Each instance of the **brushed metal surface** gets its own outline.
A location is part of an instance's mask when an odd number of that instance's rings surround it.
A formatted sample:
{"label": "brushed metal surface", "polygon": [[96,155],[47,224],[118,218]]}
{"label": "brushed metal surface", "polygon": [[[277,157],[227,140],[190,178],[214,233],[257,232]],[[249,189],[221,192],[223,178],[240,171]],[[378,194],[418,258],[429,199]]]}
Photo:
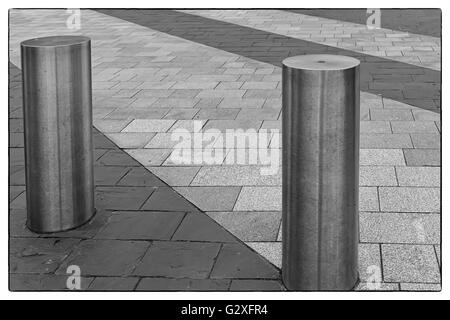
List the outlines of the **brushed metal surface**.
{"label": "brushed metal surface", "polygon": [[92,122],[91,70],[90,38],[75,36],[58,36],[32,39],[22,42],[21,48],[23,86],[23,105],[24,117],[27,205],[27,226],[32,230],[39,233],[63,231],[74,228],[88,221],[95,214],[94,201]]}
{"label": "brushed metal surface", "polygon": [[350,57],[327,55],[304,55],[285,59],[283,63],[282,76],[282,98],[283,190],[282,194],[283,228],[283,250],[282,277],[287,288],[291,290],[351,290],[358,282],[358,251],[359,229],[358,221],[359,157],[359,60]]}

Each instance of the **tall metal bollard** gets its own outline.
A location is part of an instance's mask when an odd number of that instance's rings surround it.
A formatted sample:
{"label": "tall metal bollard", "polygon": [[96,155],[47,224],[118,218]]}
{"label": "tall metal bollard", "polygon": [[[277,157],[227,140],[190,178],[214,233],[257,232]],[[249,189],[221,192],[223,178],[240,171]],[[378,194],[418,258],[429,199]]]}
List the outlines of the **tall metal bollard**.
{"label": "tall metal bollard", "polygon": [[27,226],[33,231],[41,233],[62,231],[74,228],[88,221],[95,214],[94,199],[92,125],[91,65],[90,38],[78,36],[54,36],[27,40],[21,43],[22,72],[23,80],[23,99],[25,142],[27,210],[28,215]]}
{"label": "tall metal bollard", "polygon": [[287,58],[283,61],[282,80],[282,95],[283,113],[282,117],[283,165],[283,198],[282,202],[283,218],[283,251],[282,276],[285,286],[290,290],[314,291],[351,290],[358,282],[358,242],[359,236],[358,213],[359,149],[359,60],[350,57],[330,55],[305,55]]}

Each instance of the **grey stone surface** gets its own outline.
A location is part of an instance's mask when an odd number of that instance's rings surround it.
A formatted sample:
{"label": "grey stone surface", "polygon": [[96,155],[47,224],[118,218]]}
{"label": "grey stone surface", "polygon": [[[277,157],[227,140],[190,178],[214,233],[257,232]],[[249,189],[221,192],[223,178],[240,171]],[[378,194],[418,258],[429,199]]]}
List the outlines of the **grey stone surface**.
{"label": "grey stone surface", "polygon": [[284,291],[285,289],[281,282],[272,280],[233,280],[231,284],[230,291]]}
{"label": "grey stone surface", "polygon": [[403,150],[406,161],[407,166],[441,166],[440,156],[441,158],[440,149],[405,149]]}
{"label": "grey stone surface", "polygon": [[402,150],[400,149],[360,149],[360,165],[368,165],[388,166],[401,165],[405,165],[405,162]]}
{"label": "grey stone surface", "polygon": [[208,278],[220,248],[220,244],[212,243],[188,242],[162,242],[158,241],[153,243],[134,272],[134,275],[145,276],[160,276],[174,278],[204,279]]}
{"label": "grey stone surface", "polygon": [[100,165],[111,166],[140,166],[140,164],[126,153],[120,150],[109,150],[101,156],[96,162],[96,163]]}
{"label": "grey stone surface", "polygon": [[379,134],[383,133],[386,134],[390,134],[392,133],[389,121],[361,121],[360,124],[360,132],[365,134],[369,133],[373,134],[375,133]]}
{"label": "grey stone surface", "polygon": [[262,175],[262,170],[266,166],[249,166],[227,165],[225,166],[214,166],[216,167],[208,166],[202,167],[191,184],[193,186],[255,186],[260,185],[265,186],[276,185],[281,186],[281,170],[278,170],[277,174],[273,175]]}
{"label": "grey stone surface", "polygon": [[167,132],[169,129],[176,122],[173,120],[164,120],[144,119],[135,119],[127,125],[124,129],[119,131],[126,132],[136,132],[140,133],[143,132],[148,132],[152,133],[157,132]]}
{"label": "grey stone surface", "polygon": [[247,245],[270,262],[277,267],[281,269],[282,265],[282,242],[276,242],[270,241],[272,242],[246,242]]}
{"label": "grey stone surface", "polygon": [[441,172],[441,168],[437,167],[397,167],[396,170],[398,181],[400,186],[406,186],[429,187],[440,187]]}
{"label": "grey stone surface", "polygon": [[361,133],[360,136],[360,148],[365,149],[378,149],[376,148],[384,149],[388,149],[411,148],[413,147],[410,136],[407,134],[393,134],[389,133],[383,134],[375,134],[371,133],[367,134]]}
{"label": "grey stone surface", "polygon": [[362,211],[379,211],[379,202],[377,188],[375,187],[360,187],[359,190],[359,210]]}
{"label": "grey stone surface", "polygon": [[279,270],[277,269],[254,252],[244,246],[232,244],[224,244],[220,252],[211,274],[211,278],[225,278],[258,279],[262,278],[265,279],[279,279]]}
{"label": "grey stone surface", "polygon": [[[15,274],[9,274],[9,290],[14,291],[68,291],[67,284],[68,275],[49,275]],[[94,279],[95,278],[89,277],[80,277],[80,289],[83,290],[87,290],[87,289]]]}
{"label": "grey stone surface", "polygon": [[435,134],[411,134],[411,138],[413,142],[414,148],[425,149],[439,149],[441,145],[441,143],[440,145],[441,135]]}
{"label": "grey stone surface", "polygon": [[405,245],[383,244],[382,249],[384,280],[388,282],[408,282],[431,283],[440,283],[440,274],[436,257],[432,245]]}
{"label": "grey stone surface", "polygon": [[200,169],[200,167],[176,167],[173,166],[169,167],[147,167],[148,170],[152,172],[169,185],[173,187],[180,186],[188,186],[194,178]]}
{"label": "grey stone surface", "polygon": [[126,167],[104,166],[94,166],[94,172],[95,184],[99,186],[111,186],[116,184],[130,169]]}
{"label": "grey stone surface", "polygon": [[155,133],[148,133],[146,132],[142,133],[126,132],[121,133],[111,133],[107,136],[113,141],[121,148],[142,148],[154,137]]}
{"label": "grey stone surface", "polygon": [[172,150],[170,149],[126,149],[126,152],[144,166],[157,166],[163,164],[164,162],[169,156]]}
{"label": "grey stone surface", "polygon": [[177,229],[175,234],[173,235],[172,240],[179,241],[177,240],[186,241],[197,241],[220,242],[229,242],[234,243],[238,241],[229,233],[230,229],[225,230],[222,225],[217,224],[214,220],[210,218],[204,213],[188,213],[185,217],[183,221]]}
{"label": "grey stone surface", "polygon": [[232,210],[241,189],[240,187],[211,187],[175,187],[175,190],[195,205],[205,211],[230,211]]}
{"label": "grey stone surface", "polygon": [[404,212],[440,212],[440,192],[439,188],[427,188],[405,187],[380,187],[379,192],[381,208],[381,211]]}
{"label": "grey stone surface", "polygon": [[180,279],[158,278],[144,278],[140,281],[136,290],[139,291],[227,291],[230,286],[230,280],[226,280],[196,279]]}
{"label": "grey stone surface", "polygon": [[381,254],[381,249],[379,244],[362,244],[360,243],[358,247],[358,258],[359,276],[361,282],[369,282],[373,285],[372,288],[379,289],[382,284],[382,277]]}
{"label": "grey stone surface", "polygon": [[96,190],[96,206],[103,209],[124,210],[139,210],[144,203],[152,193],[154,191],[152,188],[138,187],[97,187]]}
{"label": "grey stone surface", "polygon": [[234,211],[281,211],[281,187],[243,187],[238,199],[234,207]]}
{"label": "grey stone surface", "polygon": [[207,212],[208,215],[244,242],[253,241],[276,241],[277,236],[281,220],[281,212],[238,212]]}
{"label": "grey stone surface", "polygon": [[360,241],[372,243],[399,243],[422,244],[436,244],[440,243],[440,215],[436,214],[397,213],[392,213],[360,212]]}
{"label": "grey stone surface", "polygon": [[442,289],[440,284],[420,283],[401,283],[400,286],[400,290],[403,291],[441,291]]}
{"label": "grey stone surface", "polygon": [[176,212],[152,212],[142,211],[136,212],[117,212],[111,215],[106,224],[95,237],[97,239],[112,239],[135,240],[169,240],[177,229],[184,217],[184,213]]}
{"label": "grey stone surface", "polygon": [[162,181],[157,178],[154,174],[150,173],[147,169],[143,168],[132,168],[122,177],[118,183],[119,186],[139,186],[156,187],[167,186]]}
{"label": "grey stone surface", "polygon": [[142,210],[163,211],[167,211],[198,212],[198,209],[181,196],[168,187],[161,187],[156,190],[144,205],[143,204]]}
{"label": "grey stone surface", "polygon": [[125,277],[96,277],[89,286],[87,290],[94,291],[133,291],[139,281],[139,278]]}
{"label": "grey stone surface", "polygon": [[397,182],[396,175],[394,167],[390,166],[360,166],[359,185],[362,186],[397,186]]}
{"label": "grey stone surface", "polygon": [[391,121],[392,131],[394,133],[427,133],[438,134],[438,131],[433,121]]}
{"label": "grey stone surface", "polygon": [[411,121],[413,120],[413,116],[411,111],[410,110],[400,109],[371,109],[370,114],[371,120],[388,120]]}
{"label": "grey stone surface", "polygon": [[76,248],[72,254],[68,257],[57,271],[58,274],[64,274],[68,266],[73,265],[79,266],[83,275],[90,276],[123,276],[131,274],[136,265],[149,247],[149,243],[144,241],[130,241],[108,240],[85,240]]}

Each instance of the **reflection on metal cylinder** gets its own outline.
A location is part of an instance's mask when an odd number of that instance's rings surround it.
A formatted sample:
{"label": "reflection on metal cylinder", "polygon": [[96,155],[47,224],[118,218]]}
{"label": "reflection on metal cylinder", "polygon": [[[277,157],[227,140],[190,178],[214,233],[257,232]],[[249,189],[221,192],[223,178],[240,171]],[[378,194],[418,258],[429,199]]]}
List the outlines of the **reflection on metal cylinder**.
{"label": "reflection on metal cylinder", "polygon": [[350,57],[329,55],[305,55],[288,58],[283,61],[282,80],[283,113],[282,118],[283,162],[283,198],[282,202],[283,218],[283,253],[282,274],[284,283],[289,290],[351,290],[358,282],[358,247],[359,231],[358,218],[359,140],[359,60]]}
{"label": "reflection on metal cylinder", "polygon": [[62,231],[74,228],[88,221],[95,214],[94,199],[92,125],[91,68],[90,38],[78,36],[56,36],[28,40],[21,43],[23,87],[23,100],[25,141],[27,213],[28,213],[27,226],[33,231],[42,233]]}

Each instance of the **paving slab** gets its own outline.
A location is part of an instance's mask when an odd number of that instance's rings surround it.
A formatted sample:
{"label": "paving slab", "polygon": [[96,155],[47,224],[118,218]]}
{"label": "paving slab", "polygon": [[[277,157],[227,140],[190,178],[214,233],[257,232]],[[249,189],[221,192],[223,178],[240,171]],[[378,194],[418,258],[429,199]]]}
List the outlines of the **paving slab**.
{"label": "paving slab", "polygon": [[150,187],[164,187],[167,185],[164,183],[153,174],[148,171],[148,170],[144,168],[134,167],[129,170],[120,180],[117,184],[119,186],[136,186],[141,187],[145,186]]}
{"label": "paving slab", "polygon": [[243,186],[241,192],[234,207],[233,211],[281,211],[281,187],[249,187]]}
{"label": "paving slab", "polygon": [[360,243],[358,247],[358,259],[359,273],[360,281],[364,283],[366,282],[372,284],[371,289],[380,289],[383,284],[382,274],[381,257],[381,249],[379,244],[362,244]]}
{"label": "paving slab", "polygon": [[408,187],[380,187],[379,192],[381,211],[404,212],[440,212],[440,192],[439,188],[430,188]]}
{"label": "paving slab", "polygon": [[166,167],[160,166],[162,167],[147,167],[148,170],[152,172],[156,175],[162,180],[169,185],[173,187],[180,186],[189,186],[200,169],[200,167],[176,167],[172,166],[170,167]]}
{"label": "paving slab", "polygon": [[139,281],[139,278],[127,277],[96,277],[90,284],[88,288],[89,291],[133,291],[136,287]]}
{"label": "paving slab", "polygon": [[97,187],[96,190],[96,207],[101,209],[124,210],[139,210],[144,203],[149,197],[153,193],[154,189],[153,188],[137,187]]}
{"label": "paving slab", "polygon": [[[21,274],[11,274],[9,278],[9,290],[14,291],[69,291],[67,285],[68,275],[43,275]],[[90,285],[94,279],[93,277],[80,277],[80,290],[87,290]]]}
{"label": "paving slab", "polygon": [[413,144],[412,144],[410,136],[407,134],[393,134],[389,133],[383,134],[378,134],[380,133],[374,134],[372,133],[368,134],[360,133],[360,149],[392,149],[409,148],[413,148]]}
{"label": "paving slab", "polygon": [[421,133],[438,134],[438,131],[433,121],[391,121],[392,131],[394,133]]}
{"label": "paving slab", "polygon": [[362,211],[379,211],[379,203],[378,192],[376,187],[360,187],[359,190],[359,210]]}
{"label": "paving slab", "polygon": [[441,166],[441,154],[440,149],[405,149],[403,150],[406,161],[407,166]]}
{"label": "paving slab", "polygon": [[393,166],[385,166],[387,167],[379,166],[360,166],[359,179],[359,186],[398,186],[395,169]]}
{"label": "paving slab", "polygon": [[163,211],[167,211],[198,212],[198,209],[170,188],[168,187],[161,187],[156,190],[152,195],[145,203],[142,207],[142,210]]}
{"label": "paving slab", "polygon": [[231,283],[230,291],[259,291],[257,292],[266,291],[272,292],[275,291],[283,291],[286,289],[280,281],[268,280],[233,280]]}
{"label": "paving slab", "polygon": [[211,187],[207,187],[175,187],[175,190],[192,203],[203,210],[208,211],[229,211],[233,210],[234,205],[242,187],[223,187],[217,186]]}
{"label": "paving slab", "polygon": [[135,119],[122,129],[121,132],[135,132],[139,133],[146,132],[146,133],[167,132],[169,129],[176,122],[173,120],[166,120],[146,119]]}
{"label": "paving slab", "polygon": [[131,149],[144,147],[154,136],[154,133],[137,133],[128,132],[124,133],[112,133],[108,134],[108,138],[115,142],[120,148],[131,148]]}
{"label": "paving slab", "polygon": [[277,242],[270,241],[268,242],[246,242],[247,245],[269,261],[271,263],[278,268],[281,269],[282,265],[282,242]]}
{"label": "paving slab", "polygon": [[397,167],[396,170],[397,178],[400,186],[406,186],[429,187],[440,187],[441,173],[441,168],[437,167]]}
{"label": "paving slab", "polygon": [[441,136],[442,135],[436,134],[411,134],[411,138],[414,146],[414,148],[422,149],[440,149],[441,143],[440,144]]}
{"label": "paving slab", "polygon": [[401,165],[405,165],[405,160],[401,149],[360,149],[360,165],[387,166]]}
{"label": "paving slab", "polygon": [[401,283],[400,286],[400,290],[403,291],[433,291],[440,292],[442,289],[441,284],[420,283],[419,283]]}
{"label": "paving slab", "polygon": [[230,284],[231,280],[227,280],[199,279],[181,279],[159,278],[143,278],[136,289],[138,291],[228,291]]}
{"label": "paving slab", "polygon": [[176,278],[204,279],[208,278],[220,249],[221,245],[216,243],[186,242],[168,242],[154,241],[151,246],[134,272],[134,275],[145,276],[154,276]]}
{"label": "paving slab", "polygon": [[384,280],[390,282],[403,282],[436,283],[440,283],[440,274],[436,257],[434,253],[433,246],[429,245],[407,245],[383,244],[382,249]]}
{"label": "paving slab", "polygon": [[144,166],[157,166],[163,164],[170,155],[172,151],[171,149],[126,149],[126,151],[130,156],[138,161]]}

